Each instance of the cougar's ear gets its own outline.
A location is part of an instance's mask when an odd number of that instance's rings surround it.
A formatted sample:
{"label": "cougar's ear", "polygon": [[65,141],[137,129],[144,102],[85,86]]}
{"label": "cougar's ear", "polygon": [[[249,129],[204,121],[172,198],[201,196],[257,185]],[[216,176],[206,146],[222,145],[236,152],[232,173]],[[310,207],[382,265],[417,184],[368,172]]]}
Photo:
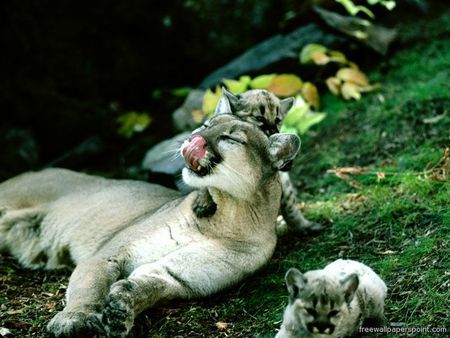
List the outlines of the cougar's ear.
{"label": "cougar's ear", "polygon": [[288,162],[293,160],[296,156],[300,148],[300,139],[297,135],[293,134],[285,133],[277,133],[269,136],[269,155],[272,162],[273,167],[279,170],[283,168]]}
{"label": "cougar's ear", "polygon": [[307,282],[307,281],[303,274],[298,270],[294,268],[290,268],[286,274],[285,279],[286,285],[291,299],[293,299],[297,298],[300,290],[304,288]]}
{"label": "cougar's ear", "polygon": [[292,107],[295,101],[296,100],[292,97],[288,97],[290,98],[286,98],[280,101],[280,109],[281,117],[284,118]]}
{"label": "cougar's ear", "polygon": [[359,279],[357,274],[353,273],[354,274],[351,274],[346,277],[340,282],[343,289],[344,290],[345,300],[349,303],[352,301],[358,287],[359,283]]}
{"label": "cougar's ear", "polygon": [[225,114],[233,114],[237,111],[238,107],[239,97],[230,92],[224,87],[222,87],[222,95],[216,107],[215,113],[216,115]]}

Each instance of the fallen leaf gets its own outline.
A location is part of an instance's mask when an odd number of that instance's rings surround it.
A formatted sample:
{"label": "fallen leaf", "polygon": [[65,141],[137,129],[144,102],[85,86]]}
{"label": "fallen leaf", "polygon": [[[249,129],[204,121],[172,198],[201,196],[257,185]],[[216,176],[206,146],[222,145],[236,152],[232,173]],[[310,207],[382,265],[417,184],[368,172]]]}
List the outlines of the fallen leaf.
{"label": "fallen leaf", "polygon": [[214,92],[212,90],[208,89],[205,93],[203,99],[202,109],[205,114],[209,115],[213,113],[222,94],[222,89],[218,86],[217,86]]}
{"label": "fallen leaf", "polygon": [[312,53],[311,58],[316,65],[324,65],[330,62],[330,58],[325,52],[321,52],[320,51]]}
{"label": "fallen leaf", "polygon": [[219,322],[215,323],[215,326],[220,330],[226,330],[228,327],[228,323],[224,322]]}
{"label": "fallen leaf", "polygon": [[366,75],[358,69],[347,67],[346,68],[342,68],[337,72],[336,77],[343,81],[353,83],[363,87],[363,86],[367,86],[369,85],[369,81]]}
{"label": "fallen leaf", "polygon": [[377,182],[379,182],[384,179],[386,178],[384,177],[386,177],[384,172],[378,172],[376,173],[377,177]]}
{"label": "fallen leaf", "polygon": [[352,99],[359,100],[361,97],[360,91],[360,87],[356,84],[349,82],[344,82],[342,86],[341,87],[341,93],[344,98],[344,99],[348,100]]}
{"label": "fallen leaf", "polygon": [[346,57],[342,52],[333,50],[335,51],[329,51],[330,62],[331,61],[341,63],[347,63],[347,61]]}
{"label": "fallen leaf", "polygon": [[314,44],[309,44],[304,47],[301,51],[300,56],[300,60],[301,64],[305,64],[314,62],[313,61],[312,54],[319,52],[326,53],[327,49],[327,48],[319,44],[316,44],[312,43]]}
{"label": "fallen leaf", "polygon": [[292,96],[300,92],[302,86],[302,82],[300,78],[293,74],[283,74],[279,75],[276,75],[272,80],[270,84],[267,89],[275,94],[275,95],[283,97]]}
{"label": "fallen leaf", "polygon": [[329,77],[331,78],[326,79],[326,84],[329,90],[335,95],[339,95],[340,91],[341,82],[338,78],[334,77]]}
{"label": "fallen leaf", "polygon": [[12,332],[8,329],[4,327],[0,327],[0,336],[6,337],[4,336],[12,335]]}
{"label": "fallen leaf", "polygon": [[275,74],[268,74],[266,75],[262,75],[258,76],[251,80],[249,86],[253,89],[267,89],[270,84],[275,76],[277,75]]}
{"label": "fallen leaf", "polygon": [[223,79],[222,81],[231,92],[235,94],[239,94],[244,92],[247,88],[248,84],[247,83],[232,79]]}
{"label": "fallen leaf", "polygon": [[315,85],[310,82],[305,82],[302,87],[301,90],[301,94],[302,96],[306,101],[308,103],[317,110],[319,107],[320,103],[320,99],[317,88]]}

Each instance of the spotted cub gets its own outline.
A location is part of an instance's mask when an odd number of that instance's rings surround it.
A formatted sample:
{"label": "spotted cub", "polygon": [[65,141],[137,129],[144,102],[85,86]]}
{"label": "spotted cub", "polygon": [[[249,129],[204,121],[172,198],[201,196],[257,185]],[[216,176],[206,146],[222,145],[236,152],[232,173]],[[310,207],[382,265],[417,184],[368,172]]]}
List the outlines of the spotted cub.
{"label": "spotted cub", "polygon": [[347,337],[357,333],[358,329],[363,323],[369,321],[374,324],[378,324],[383,321],[384,303],[387,291],[387,287],[381,278],[369,267],[357,261],[340,259],[331,263],[321,270],[314,270],[303,273],[293,267],[288,271],[285,278],[289,296],[289,303],[285,310],[282,326],[275,338],[338,338]]}

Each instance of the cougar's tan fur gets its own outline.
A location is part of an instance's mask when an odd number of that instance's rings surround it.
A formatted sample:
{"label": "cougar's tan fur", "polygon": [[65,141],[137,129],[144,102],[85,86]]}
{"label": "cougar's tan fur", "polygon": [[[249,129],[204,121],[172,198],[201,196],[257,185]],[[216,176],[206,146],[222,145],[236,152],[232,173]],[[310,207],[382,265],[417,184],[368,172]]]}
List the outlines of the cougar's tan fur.
{"label": "cougar's tan fur", "polygon": [[147,308],[168,300],[207,296],[234,284],[261,268],[271,258],[276,242],[275,223],[280,203],[281,189],[277,173],[279,166],[293,158],[298,150],[299,140],[295,135],[279,134],[268,137],[256,127],[231,115],[221,115],[211,120],[210,125],[198,133],[208,142],[203,165],[208,166],[208,174],[201,176],[186,167],[182,172],[186,182],[198,188],[207,188],[217,206],[217,210],[212,217],[197,218],[192,211],[192,201],[196,198],[197,191],[183,197],[177,192],[160,186],[136,181],[107,179],[60,169],[53,169],[23,174],[0,184],[0,250],[12,253],[25,267],[53,269],[68,265],[75,266],[68,285],[66,307],[52,319],[47,330],[55,336],[82,336],[99,333],[112,337],[125,337],[131,329],[135,316]]}

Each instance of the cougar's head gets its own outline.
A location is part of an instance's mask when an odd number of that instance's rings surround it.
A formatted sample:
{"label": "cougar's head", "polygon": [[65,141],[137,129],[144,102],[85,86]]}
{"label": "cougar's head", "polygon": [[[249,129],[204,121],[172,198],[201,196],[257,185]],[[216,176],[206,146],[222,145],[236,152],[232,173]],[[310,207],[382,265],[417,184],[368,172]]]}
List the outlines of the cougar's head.
{"label": "cougar's head", "polygon": [[357,289],[359,282],[357,274],[351,274],[340,279],[325,273],[321,270],[314,270],[303,274],[296,269],[292,268],[287,273],[285,278],[288,291],[289,291],[289,307],[295,320],[300,322],[305,329],[311,333],[326,335],[331,335],[349,312],[349,305],[353,298]]}
{"label": "cougar's head", "polygon": [[183,170],[183,178],[187,184],[197,188],[206,187],[212,187],[228,193],[236,198],[247,199],[258,190],[264,182],[275,174],[287,162],[292,160],[298,152],[300,145],[300,139],[294,134],[275,134],[268,137],[256,126],[230,114],[222,114],[214,117],[205,123],[203,127],[196,130],[189,139],[184,142],[181,148],[181,152],[187,165]]}

